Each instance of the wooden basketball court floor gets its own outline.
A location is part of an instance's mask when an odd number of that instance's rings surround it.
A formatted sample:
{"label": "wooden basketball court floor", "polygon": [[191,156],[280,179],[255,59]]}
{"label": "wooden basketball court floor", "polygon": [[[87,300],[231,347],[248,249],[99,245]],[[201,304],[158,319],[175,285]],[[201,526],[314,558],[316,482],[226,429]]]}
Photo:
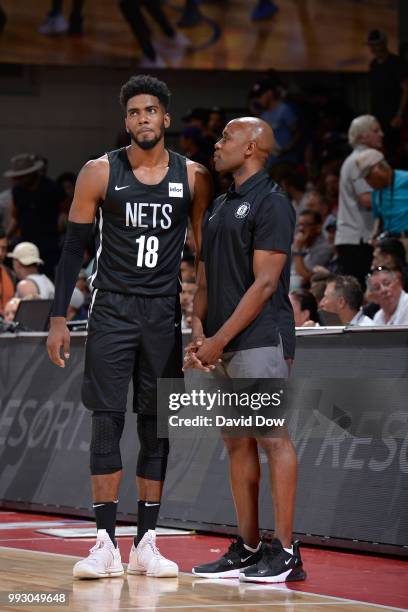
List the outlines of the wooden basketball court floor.
{"label": "wooden basketball court floor", "polygon": [[[162,536],[158,538],[161,551],[179,563],[181,573],[177,579],[158,579],[126,575],[120,578],[82,581],[72,579],[72,565],[80,558],[86,555],[94,540],[56,538],[36,531],[45,525],[72,527],[81,521],[53,516],[2,511],[0,515],[0,611],[14,612],[18,609],[41,610],[57,609],[75,612],[95,612],[159,610],[242,612],[269,611],[278,612],[372,612],[384,610],[408,610],[407,562],[400,560],[341,552],[303,548],[304,563],[309,577],[303,582],[274,585],[241,583],[237,580],[208,580],[195,577],[189,573],[193,564],[217,558],[229,546],[228,538],[209,536]],[[67,605],[47,606],[35,605],[21,606],[8,603],[7,594],[12,593],[64,593],[67,599]],[[131,545],[131,538],[120,538],[119,543],[124,564]],[[90,523],[82,522],[84,527]]]}
{"label": "wooden basketball court floor", "polygon": [[[259,22],[252,22],[249,17],[257,0],[218,0],[200,3],[200,11],[205,18],[200,25],[183,30],[196,49],[189,53],[172,55],[164,50],[160,51],[169,67],[201,69],[237,69],[264,70],[272,67],[279,70],[321,70],[366,71],[370,56],[364,43],[369,30],[380,27],[387,32],[392,50],[397,50],[398,0],[275,0],[280,10],[273,18]],[[38,33],[37,29],[49,9],[50,0],[21,1],[0,0],[9,18],[4,31],[0,38],[0,62],[26,64],[128,66],[136,67],[140,57],[140,50],[119,10],[117,0],[86,0],[84,8],[84,35],[75,37],[69,36],[47,37]],[[179,20],[184,0],[163,0],[166,12],[174,24]],[[66,17],[70,9],[70,0],[64,2]],[[158,29],[153,24],[156,40]]]}

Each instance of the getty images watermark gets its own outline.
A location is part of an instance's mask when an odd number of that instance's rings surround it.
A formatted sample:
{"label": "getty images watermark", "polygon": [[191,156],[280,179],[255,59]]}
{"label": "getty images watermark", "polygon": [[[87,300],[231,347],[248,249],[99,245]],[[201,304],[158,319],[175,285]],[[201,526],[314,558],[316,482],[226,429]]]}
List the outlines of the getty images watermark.
{"label": "getty images watermark", "polygon": [[408,379],[373,378],[294,378],[290,380],[276,379],[246,379],[218,380],[189,372],[185,379],[159,379],[157,386],[158,436],[162,438],[174,435],[185,438],[214,437],[229,435],[249,437],[289,435],[295,443],[302,445],[308,440],[327,443],[339,455],[342,444],[351,439],[362,449],[370,444],[380,443],[385,449],[392,448],[393,452],[405,454],[408,448]]}
{"label": "getty images watermark", "polygon": [[221,430],[223,435],[245,436],[264,435],[266,431],[285,428],[284,410],[285,398],[285,381],[278,379],[272,381],[264,379],[251,379],[215,380],[201,377],[199,381],[172,379],[161,379],[158,384],[158,435],[169,435],[175,430],[184,437],[216,435],[218,437]]}
{"label": "getty images watermark", "polygon": [[[177,412],[184,408],[192,407],[210,412],[216,412],[222,410],[225,414],[216,414],[212,416],[199,414],[187,417],[176,414],[169,415],[168,422],[170,427],[265,427],[284,427],[286,418],[276,418],[260,414],[246,414],[247,410],[257,412],[264,408],[278,407],[282,405],[283,389],[273,393],[263,392],[229,392],[218,389],[212,392],[194,389],[189,392],[178,392],[170,393],[168,405],[170,411]],[[233,414],[233,412],[241,411],[245,409],[243,414]]]}

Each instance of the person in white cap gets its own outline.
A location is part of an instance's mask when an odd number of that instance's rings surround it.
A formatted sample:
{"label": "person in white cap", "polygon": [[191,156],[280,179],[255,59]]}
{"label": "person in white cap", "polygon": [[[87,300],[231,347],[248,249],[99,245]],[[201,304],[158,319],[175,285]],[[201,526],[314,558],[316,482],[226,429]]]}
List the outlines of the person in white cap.
{"label": "person in white cap", "polygon": [[[52,299],[54,296],[54,285],[46,275],[39,272],[39,265],[43,264],[38,247],[34,244],[29,242],[22,242],[17,244],[13,251],[8,253],[8,257],[13,258],[13,269],[17,278],[20,282],[17,284],[16,293],[19,297],[19,287],[21,281],[25,281],[29,281],[32,285],[31,295],[37,295],[42,299]],[[24,282],[24,291],[28,290],[27,282]]]}
{"label": "person in white cap", "polygon": [[375,235],[382,231],[387,232],[387,237],[398,238],[403,244],[408,255],[408,170],[393,170],[385,159],[382,153],[374,149],[367,149],[359,154],[355,160],[361,176],[370,186],[374,190],[372,194],[372,214],[376,221]]}

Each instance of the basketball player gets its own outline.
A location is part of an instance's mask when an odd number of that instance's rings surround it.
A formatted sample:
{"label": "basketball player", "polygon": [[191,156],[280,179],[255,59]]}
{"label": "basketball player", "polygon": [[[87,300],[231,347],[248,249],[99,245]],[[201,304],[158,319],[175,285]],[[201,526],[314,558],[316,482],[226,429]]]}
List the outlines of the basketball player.
{"label": "basketball player", "polygon": [[[231,172],[235,181],[228,192],[214,201],[207,214],[203,230],[203,246],[198,273],[198,290],[195,297],[193,315],[193,342],[186,348],[185,367],[195,367],[208,371],[215,369],[213,375],[229,378],[288,378],[289,365],[285,357],[293,358],[295,334],[293,312],[289,299],[290,254],[295,222],[295,212],[286,195],[270,178],[264,167],[274,143],[272,129],[262,119],[242,118],[228,123],[215,147],[214,161],[217,172]],[[295,496],[297,464],[295,450],[284,428],[267,437],[248,434],[244,437],[223,437],[229,454],[231,487],[237,514],[239,537],[219,560],[193,568],[193,573],[206,578],[237,577],[244,581],[279,582],[305,579],[298,543],[291,543]],[[260,471],[258,444],[267,456],[271,483],[275,523],[275,538],[270,547],[259,541],[258,502]]]}
{"label": "basketball player", "polygon": [[208,172],[201,166],[165,148],[163,136],[171,121],[167,111],[170,95],[166,84],[152,77],[141,75],[130,79],[121,89],[120,100],[125,112],[125,127],[131,138],[130,146],[110,152],[98,159],[88,162],[80,172],[70,213],[67,235],[56,278],[56,291],[47,346],[50,359],[62,368],[69,355],[69,333],[66,326],[66,311],[77,278],[88,237],[97,218],[97,251],[92,279],[94,289],[89,316],[82,395],[83,403],[92,413],[91,469],[93,498],[97,530],[97,540],[88,557],[75,565],[73,572],[77,578],[101,578],[124,575],[120,554],[115,538],[116,513],[122,466],[119,443],[123,432],[129,382],[133,378],[134,400],[140,449],[137,466],[138,508],[138,533],[130,553],[128,572],[158,577],[177,576],[177,565],[161,556],[155,544],[155,531],[169,451],[167,439],[157,439],[156,378],[181,376],[181,315],[178,291],[178,275],[188,219],[190,215],[198,249],[201,243],[200,231],[203,213],[212,197],[211,183]]}

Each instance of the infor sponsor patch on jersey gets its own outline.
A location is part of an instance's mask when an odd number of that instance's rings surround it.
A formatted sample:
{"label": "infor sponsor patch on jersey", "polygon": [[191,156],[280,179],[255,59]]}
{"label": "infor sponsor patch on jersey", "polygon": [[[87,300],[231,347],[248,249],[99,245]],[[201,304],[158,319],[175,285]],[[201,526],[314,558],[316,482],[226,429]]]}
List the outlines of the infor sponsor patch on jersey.
{"label": "infor sponsor patch on jersey", "polygon": [[183,196],[183,184],[181,183],[175,183],[169,182],[169,197],[175,197],[182,198]]}

